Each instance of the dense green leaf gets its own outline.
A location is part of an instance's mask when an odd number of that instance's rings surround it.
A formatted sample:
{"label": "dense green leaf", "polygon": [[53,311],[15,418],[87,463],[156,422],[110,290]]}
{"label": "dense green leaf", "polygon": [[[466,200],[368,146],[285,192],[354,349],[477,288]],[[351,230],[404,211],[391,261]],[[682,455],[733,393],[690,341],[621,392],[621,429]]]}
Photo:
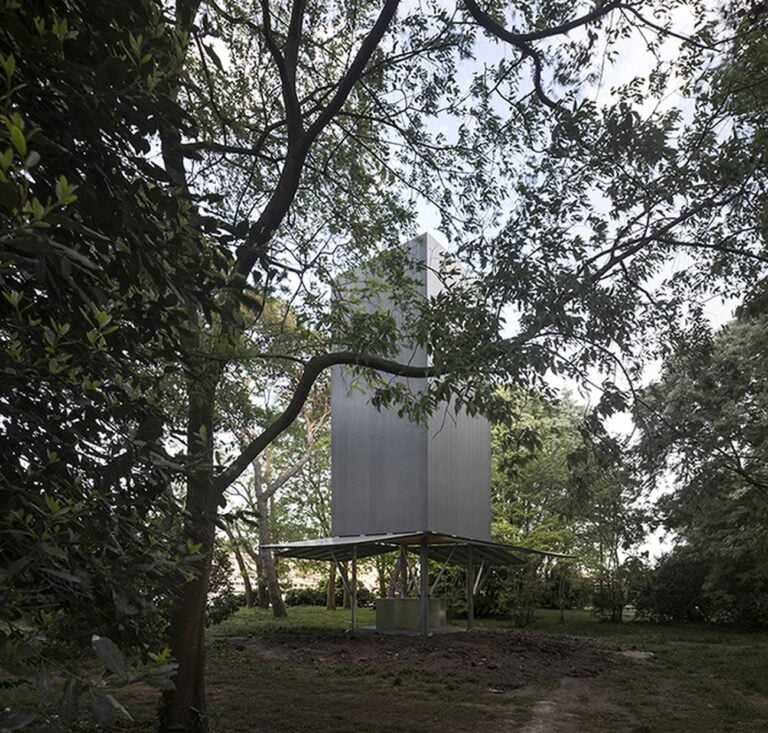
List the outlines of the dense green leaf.
{"label": "dense green leaf", "polygon": [[125,677],[126,671],[126,664],[125,657],[116,645],[109,638],[93,635],[91,643],[93,649],[100,660],[107,668],[111,672],[119,677]]}

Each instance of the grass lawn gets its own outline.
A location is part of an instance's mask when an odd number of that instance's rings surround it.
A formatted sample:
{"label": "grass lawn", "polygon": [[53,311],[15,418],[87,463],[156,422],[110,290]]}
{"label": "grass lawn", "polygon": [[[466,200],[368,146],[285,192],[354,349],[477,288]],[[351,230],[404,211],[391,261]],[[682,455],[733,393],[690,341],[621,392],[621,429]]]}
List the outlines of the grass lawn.
{"label": "grass lawn", "polygon": [[[654,656],[647,660],[620,659],[605,675],[601,683],[606,685],[612,699],[635,719],[637,732],[704,733],[710,732],[768,730],[768,633],[741,631],[719,626],[692,624],[657,624],[631,621],[620,624],[600,623],[589,611],[566,611],[564,624],[559,623],[559,612],[542,610],[530,631],[596,638],[614,650],[652,652]],[[482,625],[493,627],[505,626],[504,622],[484,621]],[[598,725],[591,730],[603,730]]]}
{"label": "grass lawn", "polygon": [[[321,637],[331,635],[343,641],[349,622],[349,612],[308,607],[289,609],[289,618],[278,621],[262,609],[242,609],[234,617],[208,631],[208,687],[211,733],[317,731],[402,731],[407,732],[524,730],[527,722],[537,722],[541,705],[548,705],[571,726],[561,730],[660,732],[768,731],[768,635],[708,626],[665,626],[636,622],[615,625],[597,622],[588,612],[570,611],[561,625],[557,613],[541,611],[536,622],[524,632],[595,638],[612,650],[652,652],[654,656],[638,660],[619,656],[596,676],[584,676],[573,689],[568,680],[551,679],[517,690],[501,692],[450,674],[428,674],[418,669],[399,669],[371,664],[341,664],[333,660],[290,658],[257,650],[247,640],[287,638],[294,629]],[[121,731],[152,731],[157,693],[141,686],[121,691],[119,697],[133,715],[136,722],[121,724]],[[0,706],[32,698],[26,688],[0,688]],[[373,611],[360,609],[360,625],[373,625]],[[503,622],[480,621],[481,627],[508,628]],[[81,732],[98,730],[84,723]]]}

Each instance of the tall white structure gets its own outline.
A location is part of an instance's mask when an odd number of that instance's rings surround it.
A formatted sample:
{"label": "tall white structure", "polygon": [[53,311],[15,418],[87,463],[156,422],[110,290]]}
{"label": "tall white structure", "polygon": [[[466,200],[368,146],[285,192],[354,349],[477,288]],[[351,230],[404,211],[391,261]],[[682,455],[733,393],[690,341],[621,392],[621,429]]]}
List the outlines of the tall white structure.
{"label": "tall white structure", "polygon": [[[426,425],[419,425],[386,409],[377,410],[370,402],[373,392],[359,376],[355,382],[349,369],[339,367],[332,370],[332,497],[333,535],[342,536],[411,532],[431,532],[489,541],[491,522],[490,495],[490,425],[484,417],[469,415],[446,404],[433,414]],[[446,252],[432,236],[426,234],[405,245],[413,263],[411,276],[419,293],[426,299],[434,297],[448,285],[438,276]],[[396,299],[378,296],[361,307],[389,311],[401,324],[405,318]],[[395,359],[413,366],[429,366],[424,349],[404,345]],[[426,389],[426,379],[398,379],[416,393]],[[365,278],[365,271],[355,274],[359,278]]]}
{"label": "tall white structure", "polygon": [[[475,597],[484,571],[493,565],[510,565],[524,563],[517,553],[525,549],[491,542],[490,459],[490,425],[485,418],[454,410],[449,404],[441,407],[421,426],[386,409],[379,410],[370,403],[374,391],[362,376],[353,377],[349,369],[340,367],[332,369],[332,537],[273,545],[278,555],[351,564],[352,629],[356,628],[356,569],[358,559],[399,551],[400,597],[377,600],[377,629],[384,630],[418,631],[423,634],[446,628],[446,603],[431,597],[443,571],[430,585],[430,561],[466,566],[468,626],[472,626]],[[432,298],[446,288],[459,285],[455,271],[448,283],[440,277],[445,250],[427,233],[405,245],[412,264],[410,275],[416,286],[416,297]],[[381,311],[391,314],[401,324],[407,323],[408,315],[404,301],[379,293],[367,296],[358,306],[370,312]],[[393,358],[404,365],[430,366],[425,350],[405,344]],[[427,388],[427,379],[403,379],[384,375],[384,379],[399,379],[416,395]],[[367,278],[364,268],[347,277],[345,283],[351,292]],[[418,567],[418,597],[409,597],[409,575]],[[415,554],[419,562],[410,562]]]}

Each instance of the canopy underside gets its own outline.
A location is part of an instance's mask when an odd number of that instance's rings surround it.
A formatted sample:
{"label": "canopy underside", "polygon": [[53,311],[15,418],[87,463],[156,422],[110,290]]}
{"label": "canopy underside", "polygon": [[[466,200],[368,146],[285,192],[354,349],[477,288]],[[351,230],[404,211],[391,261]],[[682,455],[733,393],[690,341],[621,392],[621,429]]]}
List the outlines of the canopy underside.
{"label": "canopy underside", "polygon": [[520,565],[527,561],[516,553],[536,554],[559,557],[569,557],[561,554],[537,551],[522,547],[431,532],[412,532],[372,535],[341,536],[266,545],[281,557],[326,561],[343,561],[366,558],[399,550],[403,547],[412,552],[419,552],[422,540],[426,538],[430,558],[445,564],[466,565],[469,560],[488,565]]}

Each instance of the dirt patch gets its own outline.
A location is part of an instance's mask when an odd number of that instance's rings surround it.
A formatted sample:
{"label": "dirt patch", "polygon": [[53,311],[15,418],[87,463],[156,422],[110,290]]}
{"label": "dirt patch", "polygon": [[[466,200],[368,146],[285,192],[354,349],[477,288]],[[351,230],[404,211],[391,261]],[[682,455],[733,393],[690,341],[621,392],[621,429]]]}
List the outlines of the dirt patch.
{"label": "dirt patch", "polygon": [[436,674],[445,674],[497,690],[510,690],[541,682],[550,684],[564,677],[575,678],[592,677],[601,673],[614,659],[613,654],[597,642],[590,639],[499,630],[478,629],[470,632],[423,637],[364,634],[322,633],[296,630],[244,637],[227,637],[220,640],[238,648],[247,649],[266,657],[285,659],[298,664],[317,665],[339,665],[348,667],[419,671]]}
{"label": "dirt patch", "polygon": [[510,728],[522,733],[571,733],[582,730],[609,730],[613,733],[628,733],[638,729],[636,720],[624,709],[614,702],[604,684],[594,678],[574,678],[566,677],[542,699],[537,700],[533,708],[530,721],[521,728]]}

